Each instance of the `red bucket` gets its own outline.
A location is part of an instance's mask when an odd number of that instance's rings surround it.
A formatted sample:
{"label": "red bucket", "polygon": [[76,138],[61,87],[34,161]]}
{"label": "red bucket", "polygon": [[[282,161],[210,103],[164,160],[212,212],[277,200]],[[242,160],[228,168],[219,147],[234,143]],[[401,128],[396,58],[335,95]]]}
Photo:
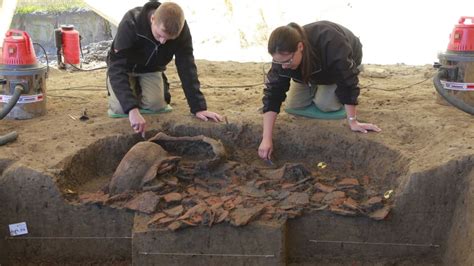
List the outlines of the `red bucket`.
{"label": "red bucket", "polygon": [[80,36],[78,31],[74,29],[74,26],[70,25],[65,26],[61,26],[62,40],[64,63],[68,64],[72,64],[76,65],[80,63]]}
{"label": "red bucket", "polygon": [[27,32],[18,30],[11,30],[7,31],[4,41],[3,45],[2,54],[0,57],[0,64],[7,65],[33,65],[37,63],[36,56],[31,39]]}
{"label": "red bucket", "polygon": [[[450,35],[450,41],[448,45],[448,51],[459,52],[474,52],[474,17],[466,17],[464,16],[459,19],[459,24],[455,25],[455,27]],[[470,20],[471,24],[465,24],[465,20]]]}

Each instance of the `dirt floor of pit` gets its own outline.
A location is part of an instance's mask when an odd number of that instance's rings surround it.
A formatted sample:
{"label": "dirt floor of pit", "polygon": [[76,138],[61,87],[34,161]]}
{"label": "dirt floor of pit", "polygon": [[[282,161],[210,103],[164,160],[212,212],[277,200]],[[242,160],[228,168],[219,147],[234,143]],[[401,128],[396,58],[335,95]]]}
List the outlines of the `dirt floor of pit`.
{"label": "dirt floor of pit", "polygon": [[[321,128],[334,132],[343,137],[356,141],[361,139],[374,141],[398,152],[410,161],[410,171],[415,172],[441,167],[448,162],[473,155],[474,131],[474,117],[464,113],[453,107],[437,103],[435,91],[431,79],[435,72],[431,66],[379,65],[365,65],[366,72],[361,75],[361,94],[358,109],[359,120],[377,124],[383,131],[379,133],[362,134],[351,132],[344,120],[323,121],[296,117],[283,113],[278,117],[276,131],[284,131],[294,124],[298,124],[303,131],[315,131]],[[112,119],[107,116],[107,95],[105,87],[105,70],[89,72],[68,72],[51,69],[47,83],[47,115],[31,120],[2,120],[0,134],[5,134],[14,130],[19,133],[19,138],[14,142],[0,148],[1,172],[12,160],[41,172],[55,173],[57,165],[65,158],[74,154],[99,139],[111,136],[133,134],[127,119]],[[197,60],[202,88],[207,100],[209,110],[218,112],[226,116],[229,123],[250,124],[259,127],[262,118],[257,109],[261,106],[263,70],[267,65],[256,63],[214,62]],[[171,85],[173,111],[167,114],[146,116],[149,131],[158,128],[165,123],[173,123],[177,122],[188,125],[208,128],[223,126],[221,124],[202,122],[190,115],[174,66],[170,66],[167,72]],[[82,122],[78,119],[86,108],[90,119]],[[247,150],[256,150],[253,155],[249,153],[246,158],[257,160],[257,145]],[[276,154],[285,150],[276,138],[275,143]],[[91,184],[86,190],[94,190],[100,184]]]}

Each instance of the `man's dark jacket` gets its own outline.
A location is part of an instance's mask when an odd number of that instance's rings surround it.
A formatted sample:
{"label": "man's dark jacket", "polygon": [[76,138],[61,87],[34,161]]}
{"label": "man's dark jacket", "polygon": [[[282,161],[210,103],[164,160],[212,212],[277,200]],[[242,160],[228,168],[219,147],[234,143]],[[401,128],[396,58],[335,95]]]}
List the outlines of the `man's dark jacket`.
{"label": "man's dark jacket", "polygon": [[[315,66],[310,77],[309,85],[324,84],[322,85],[336,84],[337,88],[335,92],[341,104],[356,105],[360,90],[358,85],[359,81],[358,76],[359,72],[358,67],[361,63],[362,57],[362,45],[357,37],[351,31],[344,27],[335,23],[327,21],[320,21],[303,26],[308,38],[313,54],[313,58]],[[273,111],[279,113],[282,102],[286,99],[286,93],[289,89],[291,79],[297,82],[303,83],[302,79],[301,66],[294,70],[290,69],[283,69],[279,64],[273,64],[267,76],[267,80],[265,85],[263,101],[263,112]]]}
{"label": "man's dark jacket", "polygon": [[198,79],[197,70],[194,60],[191,34],[188,26],[186,22],[180,35],[175,40],[168,40],[164,45],[154,39],[151,29],[151,16],[156,8],[161,4],[158,2],[149,2],[142,7],[137,7],[128,11],[124,16],[118,27],[116,35],[108,55],[108,74],[113,90],[119,101],[124,112],[128,113],[131,109],[139,107],[139,101],[130,88],[129,78],[128,73],[147,73],[160,71],[164,71],[167,65],[175,55],[175,62],[177,69],[188,104],[192,113],[195,113],[207,109],[205,99],[200,89],[200,83]]}

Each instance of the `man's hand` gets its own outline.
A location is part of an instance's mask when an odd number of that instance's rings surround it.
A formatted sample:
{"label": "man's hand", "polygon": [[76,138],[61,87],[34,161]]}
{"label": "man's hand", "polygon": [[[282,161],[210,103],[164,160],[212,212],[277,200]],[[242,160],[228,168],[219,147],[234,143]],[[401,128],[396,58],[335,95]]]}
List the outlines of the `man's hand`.
{"label": "man's hand", "polygon": [[216,113],[210,111],[204,110],[205,111],[200,111],[195,114],[196,117],[204,121],[209,121],[207,120],[211,119],[216,122],[221,122],[223,121],[223,117],[220,115]]}
{"label": "man's hand", "polygon": [[129,119],[131,126],[136,133],[140,133],[141,134],[143,138],[145,138],[146,122],[146,121],[142,115],[140,113],[138,108],[135,108],[129,111]]}

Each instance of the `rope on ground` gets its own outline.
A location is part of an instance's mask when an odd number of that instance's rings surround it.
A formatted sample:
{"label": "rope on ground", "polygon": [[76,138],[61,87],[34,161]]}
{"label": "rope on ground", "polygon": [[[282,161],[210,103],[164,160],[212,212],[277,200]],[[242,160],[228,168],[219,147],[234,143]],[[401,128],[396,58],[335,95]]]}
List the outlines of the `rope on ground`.
{"label": "rope on ground", "polygon": [[204,84],[200,87],[215,88],[243,88],[254,87],[259,86],[265,84],[261,82],[259,83],[252,84],[240,85],[218,85]]}
{"label": "rope on ground", "polygon": [[66,63],[70,66],[75,69],[75,70],[88,72],[89,71],[94,71],[104,69],[108,68],[106,67],[108,66],[99,67],[91,69],[83,69],[78,67],[73,64]]}
{"label": "rope on ground", "polygon": [[[264,85],[264,83],[260,83],[241,85],[217,85],[205,84],[201,83],[201,88],[243,88],[256,87],[262,85]],[[170,88],[175,89],[175,88],[179,88],[181,86],[170,86]]]}
{"label": "rope on ground", "polygon": [[57,95],[48,95],[48,97],[59,98],[65,98],[80,99],[84,100],[85,101],[81,103],[85,103],[89,102],[89,100],[83,97],[77,96],[73,96]]}
{"label": "rope on ground", "polygon": [[[65,87],[67,88],[57,89],[50,89],[47,91],[65,91],[69,90],[82,91],[105,91],[103,88],[107,88],[106,87],[105,85],[83,85],[83,86]],[[86,88],[90,88],[88,87],[97,88],[102,88],[102,89],[83,89]]]}
{"label": "rope on ground", "polygon": [[413,87],[413,86],[418,85],[427,81],[431,79],[433,79],[434,75],[423,80],[412,84],[407,86],[394,88],[392,89],[386,89],[374,87],[370,87],[376,83],[374,82],[366,86],[360,86],[363,88],[368,88],[377,90],[388,91],[397,91],[402,90]]}

